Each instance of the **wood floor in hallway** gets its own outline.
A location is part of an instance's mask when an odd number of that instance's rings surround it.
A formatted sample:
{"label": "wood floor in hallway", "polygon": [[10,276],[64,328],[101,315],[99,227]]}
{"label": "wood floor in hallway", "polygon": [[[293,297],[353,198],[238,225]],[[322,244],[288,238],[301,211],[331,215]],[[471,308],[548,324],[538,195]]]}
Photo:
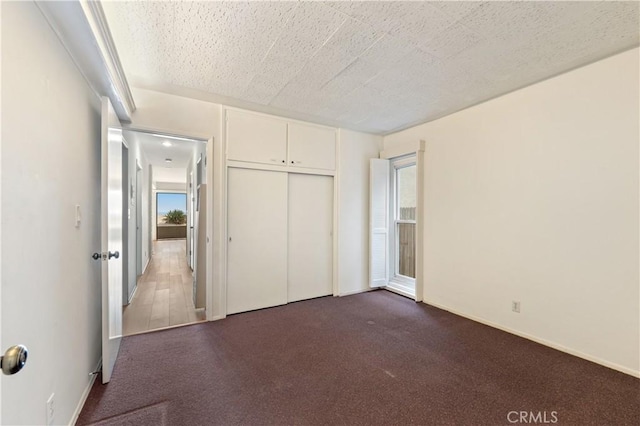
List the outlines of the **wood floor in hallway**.
{"label": "wood floor in hallway", "polygon": [[151,260],[145,272],[138,280],[138,287],[130,304],[124,308],[123,317],[123,335],[129,335],[167,327],[203,321],[205,317],[204,310],[196,310],[193,303],[192,290],[192,272],[187,263],[186,254],[185,240],[159,240],[153,242],[153,252]]}

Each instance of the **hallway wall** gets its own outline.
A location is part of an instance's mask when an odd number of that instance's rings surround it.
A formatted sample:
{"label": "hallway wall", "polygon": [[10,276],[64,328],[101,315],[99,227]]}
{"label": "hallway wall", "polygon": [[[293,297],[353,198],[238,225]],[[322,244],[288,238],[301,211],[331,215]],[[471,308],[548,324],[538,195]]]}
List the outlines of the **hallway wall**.
{"label": "hallway wall", "polygon": [[[2,2],[1,32],[2,103],[2,177],[2,305],[1,332],[4,346],[21,343],[29,348],[29,358],[25,369],[15,376],[2,378],[2,424],[46,424],[46,400],[55,392],[55,424],[69,424],[100,358],[101,337],[100,316],[100,262],[93,261],[90,254],[100,250],[100,103],[35,4],[30,2]],[[83,220],[78,228],[74,226],[75,205],[80,205]]]}

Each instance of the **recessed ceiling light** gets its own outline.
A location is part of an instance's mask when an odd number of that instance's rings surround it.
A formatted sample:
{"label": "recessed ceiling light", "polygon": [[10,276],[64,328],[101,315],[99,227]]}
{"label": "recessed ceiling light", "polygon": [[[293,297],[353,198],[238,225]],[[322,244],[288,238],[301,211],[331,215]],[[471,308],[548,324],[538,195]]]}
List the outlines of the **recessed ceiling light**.
{"label": "recessed ceiling light", "polygon": [[171,142],[167,141],[164,141],[162,144],[163,146],[168,147],[172,146]]}
{"label": "recessed ceiling light", "polygon": [[172,162],[172,159],[171,158],[167,158],[166,157],[165,162],[170,163]]}

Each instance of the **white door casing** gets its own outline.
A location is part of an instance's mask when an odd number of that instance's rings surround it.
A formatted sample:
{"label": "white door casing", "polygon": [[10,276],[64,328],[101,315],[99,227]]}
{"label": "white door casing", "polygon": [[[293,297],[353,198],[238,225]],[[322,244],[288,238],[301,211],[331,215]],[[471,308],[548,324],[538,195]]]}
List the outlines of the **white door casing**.
{"label": "white door casing", "polygon": [[109,382],[117,357],[122,337],[122,250],[123,246],[122,231],[122,218],[123,214],[122,195],[122,131],[121,126],[111,103],[107,97],[102,97],[101,150],[102,171],[101,176],[101,230],[102,270],[102,379],[103,383]]}

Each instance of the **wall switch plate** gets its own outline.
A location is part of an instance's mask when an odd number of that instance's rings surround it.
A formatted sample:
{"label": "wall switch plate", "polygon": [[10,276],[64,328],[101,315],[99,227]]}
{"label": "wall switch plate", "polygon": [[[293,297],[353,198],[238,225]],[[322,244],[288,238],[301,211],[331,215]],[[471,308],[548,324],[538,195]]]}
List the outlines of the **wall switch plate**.
{"label": "wall switch plate", "polygon": [[520,302],[518,301],[512,301],[512,311],[516,313],[520,313]]}
{"label": "wall switch plate", "polygon": [[52,425],[54,420],[55,414],[54,395],[56,394],[52,393],[46,403],[46,407],[47,425]]}
{"label": "wall switch plate", "polygon": [[80,205],[75,205],[75,227],[78,228],[80,227],[81,221],[81,214]]}

